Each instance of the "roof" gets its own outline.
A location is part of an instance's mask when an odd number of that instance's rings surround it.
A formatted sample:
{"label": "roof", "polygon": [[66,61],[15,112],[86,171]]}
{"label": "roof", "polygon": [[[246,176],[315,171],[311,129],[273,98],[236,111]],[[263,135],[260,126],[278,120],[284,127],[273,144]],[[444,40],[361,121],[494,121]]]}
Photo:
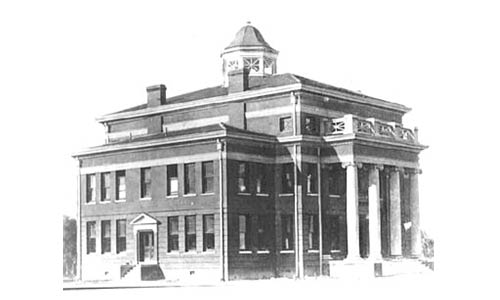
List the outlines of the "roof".
{"label": "roof", "polygon": [[[327,84],[301,76],[289,73],[260,77],[258,76],[249,76],[249,87],[248,91],[252,91],[295,84],[302,84],[310,86],[339,92],[353,96],[364,98],[377,99],[357,92]],[[228,95],[228,88],[223,86],[216,86],[198,90],[191,92],[171,97],[166,99],[166,103],[171,104],[178,103],[182,103],[215,97]],[[145,103],[140,105],[132,107],[116,112],[109,114],[112,115],[120,113],[137,111],[147,108],[147,104]],[[376,100],[389,103],[391,102],[378,99]]]}
{"label": "roof", "polygon": [[258,29],[248,24],[240,29],[236,34],[234,40],[224,49],[226,50],[231,48],[242,47],[262,47],[267,48],[275,52],[277,51],[274,49],[267,43]]}

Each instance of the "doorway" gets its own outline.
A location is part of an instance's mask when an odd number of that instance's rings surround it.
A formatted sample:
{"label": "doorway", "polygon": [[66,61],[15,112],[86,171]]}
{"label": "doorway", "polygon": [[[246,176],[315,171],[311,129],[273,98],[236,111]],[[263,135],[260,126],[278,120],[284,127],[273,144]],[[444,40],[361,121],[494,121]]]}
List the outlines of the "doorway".
{"label": "doorway", "polygon": [[139,250],[138,252],[139,256],[138,261],[139,259],[139,263],[155,263],[155,252],[154,239],[154,235],[153,231],[142,231],[138,232],[138,246]]}

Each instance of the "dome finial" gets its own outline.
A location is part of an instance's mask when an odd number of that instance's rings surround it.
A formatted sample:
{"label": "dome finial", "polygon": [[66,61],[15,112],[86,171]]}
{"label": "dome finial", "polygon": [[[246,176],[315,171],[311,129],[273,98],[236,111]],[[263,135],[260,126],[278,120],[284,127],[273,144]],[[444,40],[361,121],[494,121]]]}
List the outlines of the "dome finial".
{"label": "dome finial", "polygon": [[247,23],[246,21],[247,25],[251,25],[251,21],[247,21]]}

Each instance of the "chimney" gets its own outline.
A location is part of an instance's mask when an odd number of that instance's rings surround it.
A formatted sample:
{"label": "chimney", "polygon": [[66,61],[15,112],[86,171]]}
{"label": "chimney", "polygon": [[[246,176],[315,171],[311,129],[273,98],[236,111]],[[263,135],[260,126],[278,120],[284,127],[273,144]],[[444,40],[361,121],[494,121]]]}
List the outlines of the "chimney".
{"label": "chimney", "polygon": [[166,86],[162,84],[158,85],[156,85],[147,87],[147,107],[155,107],[166,104]]}
{"label": "chimney", "polygon": [[228,92],[229,94],[233,93],[242,92],[248,90],[249,82],[249,78],[248,73],[249,75],[249,70],[245,68],[241,69],[239,69],[232,71],[228,72]]}

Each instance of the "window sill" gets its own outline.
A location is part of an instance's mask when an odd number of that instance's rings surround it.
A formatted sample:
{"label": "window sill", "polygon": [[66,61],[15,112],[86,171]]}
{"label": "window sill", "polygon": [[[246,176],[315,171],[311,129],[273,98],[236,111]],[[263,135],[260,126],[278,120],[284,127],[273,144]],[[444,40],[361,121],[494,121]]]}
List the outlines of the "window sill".
{"label": "window sill", "polygon": [[269,197],[269,194],[265,193],[257,193],[256,196],[263,197]]}
{"label": "window sill", "polygon": [[194,193],[190,193],[188,194],[184,194],[183,197],[194,197],[197,195]]}
{"label": "window sill", "polygon": [[341,253],[341,250],[331,250],[330,253],[334,254]]}
{"label": "window sill", "polygon": [[104,201],[100,201],[100,204],[107,204],[111,203],[111,200],[106,200]]}
{"label": "window sill", "polygon": [[252,254],[252,251],[250,250],[239,250],[239,254],[246,254],[244,255]]}
{"label": "window sill", "polygon": [[91,201],[93,202],[85,202],[84,205],[96,205],[96,201]]}
{"label": "window sill", "polygon": [[237,195],[250,196],[251,194],[252,193],[244,192],[238,192]]}
{"label": "window sill", "polygon": [[268,254],[271,252],[268,250],[259,250],[258,249],[257,254]]}
{"label": "window sill", "polygon": [[319,253],[319,250],[315,249],[310,249],[306,251],[309,253]]}
{"label": "window sill", "polygon": [[329,197],[334,198],[340,198],[340,195],[334,195],[330,194]]}
{"label": "window sill", "polygon": [[176,195],[168,195],[164,198],[170,199],[174,198],[178,198],[180,196]]}
{"label": "window sill", "polygon": [[180,251],[178,250],[173,250],[169,251],[165,254],[170,255],[179,255],[180,253]]}
{"label": "window sill", "polygon": [[206,193],[202,193],[201,196],[212,196],[216,194],[213,192],[208,192]]}
{"label": "window sill", "polygon": [[126,202],[126,199],[117,199],[113,202],[117,203],[121,203]]}
{"label": "window sill", "polygon": [[280,253],[283,254],[291,254],[296,252],[293,250],[281,250]]}
{"label": "window sill", "polygon": [[318,193],[308,193],[305,195],[310,196],[318,196]]}
{"label": "window sill", "polygon": [[153,199],[150,197],[144,197],[139,199],[141,201],[149,201]]}
{"label": "window sill", "polygon": [[282,197],[292,196],[295,194],[292,193],[282,193],[277,196]]}

